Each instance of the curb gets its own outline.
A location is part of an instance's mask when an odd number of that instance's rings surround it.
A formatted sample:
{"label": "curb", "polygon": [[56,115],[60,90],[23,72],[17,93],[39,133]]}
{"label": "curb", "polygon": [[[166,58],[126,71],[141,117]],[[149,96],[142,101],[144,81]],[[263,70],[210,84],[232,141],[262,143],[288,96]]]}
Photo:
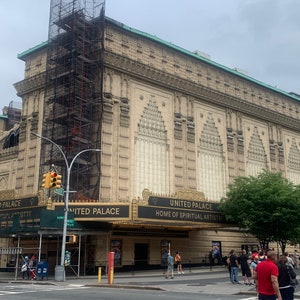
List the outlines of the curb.
{"label": "curb", "polygon": [[154,286],[148,286],[138,285],[114,284],[86,284],[83,286],[90,287],[97,287],[114,288],[132,289],[155,290],[166,291],[166,290],[160,287]]}

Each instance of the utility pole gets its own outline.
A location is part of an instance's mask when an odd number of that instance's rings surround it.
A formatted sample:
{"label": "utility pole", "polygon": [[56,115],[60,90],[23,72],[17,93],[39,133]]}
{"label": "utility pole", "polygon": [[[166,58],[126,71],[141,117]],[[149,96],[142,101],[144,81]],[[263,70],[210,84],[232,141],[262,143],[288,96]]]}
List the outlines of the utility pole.
{"label": "utility pole", "polygon": [[65,196],[64,218],[63,227],[62,240],[61,257],[61,261],[60,266],[56,266],[55,271],[55,280],[58,281],[65,281],[65,267],[64,263],[65,255],[66,240],[67,232],[68,213],[70,186],[70,176],[72,167],[74,163],[78,156],[80,156],[82,153],[90,151],[99,152],[102,150],[98,149],[86,149],[79,152],[78,152],[72,160],[70,164],[69,164],[65,154],[64,153],[61,146],[60,146],[50,139],[36,133],[31,133],[35,136],[45,140],[54,145],[61,153],[65,161],[67,172]]}

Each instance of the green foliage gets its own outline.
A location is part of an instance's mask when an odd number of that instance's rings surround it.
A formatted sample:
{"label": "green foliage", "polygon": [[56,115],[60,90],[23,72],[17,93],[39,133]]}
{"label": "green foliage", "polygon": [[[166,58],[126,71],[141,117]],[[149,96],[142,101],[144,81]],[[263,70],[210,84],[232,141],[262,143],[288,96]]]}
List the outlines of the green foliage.
{"label": "green foliage", "polygon": [[285,247],[286,243],[300,243],[300,187],[293,184],[283,177],[282,173],[276,173],[265,171],[255,177],[251,176],[247,177],[237,177],[233,183],[228,185],[228,191],[225,198],[222,198],[220,208],[225,214],[227,220],[235,223],[240,227],[247,228],[250,233],[257,237],[259,241],[263,241],[267,244],[270,242],[278,242],[282,247],[282,251],[284,251],[283,246]]}

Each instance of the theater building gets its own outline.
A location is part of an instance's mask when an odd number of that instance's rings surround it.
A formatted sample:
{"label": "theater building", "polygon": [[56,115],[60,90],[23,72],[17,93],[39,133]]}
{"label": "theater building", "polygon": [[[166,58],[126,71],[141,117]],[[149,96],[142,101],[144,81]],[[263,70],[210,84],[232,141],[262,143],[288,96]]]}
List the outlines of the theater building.
{"label": "theater building", "polygon": [[[258,248],[258,241],[244,230],[227,223],[224,216],[218,209],[218,204],[226,192],[226,187],[237,176],[256,175],[264,169],[283,172],[294,184],[300,184],[300,115],[299,96],[270,86],[234,69],[221,65],[197,51],[191,52],[146,33],[129,27],[105,16],[102,0],[95,1],[94,15],[86,8],[77,7],[77,0],[64,4],[58,0],[52,0],[48,41],[19,54],[18,58],[25,62],[25,78],[14,85],[23,102],[21,122],[1,135],[0,166],[0,178],[1,268],[16,266],[17,255],[36,253],[39,260],[48,260],[50,273],[61,257],[62,220],[65,204],[68,169],[61,150],[70,166],[70,184],[68,208],[67,264],[78,274],[94,272],[97,267],[106,265],[108,251],[115,251],[115,267],[120,268],[151,268],[163,266],[166,251],[182,252],[183,264],[199,265],[208,263],[208,253],[215,244],[225,257],[234,248],[238,254],[242,247]],[[52,171],[62,175],[61,188],[42,189],[43,174]],[[100,148],[101,152],[85,150]]]}

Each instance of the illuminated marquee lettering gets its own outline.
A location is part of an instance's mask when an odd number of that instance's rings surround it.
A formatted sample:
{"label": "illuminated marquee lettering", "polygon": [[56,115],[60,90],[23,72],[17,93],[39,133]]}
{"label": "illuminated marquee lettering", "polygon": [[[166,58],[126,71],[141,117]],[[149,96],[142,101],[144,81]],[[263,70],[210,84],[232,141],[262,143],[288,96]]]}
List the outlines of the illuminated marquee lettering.
{"label": "illuminated marquee lettering", "polygon": [[38,205],[38,198],[36,197],[32,197],[30,198],[15,199],[9,200],[0,200],[0,210],[4,210],[8,211],[13,209],[30,208],[34,207]]}
{"label": "illuminated marquee lettering", "polygon": [[151,206],[164,207],[169,208],[184,209],[188,209],[202,211],[218,211],[219,209],[219,203],[201,201],[187,200],[179,199],[175,199],[164,197],[149,196],[148,203]]}
{"label": "illuminated marquee lettering", "polygon": [[93,215],[119,215],[119,208],[93,208]]}
{"label": "illuminated marquee lettering", "polygon": [[169,200],[170,206],[171,207],[186,208],[202,210],[212,210],[212,204],[203,202],[191,201],[181,200],[171,199]]}
{"label": "illuminated marquee lettering", "polygon": [[0,204],[0,209],[4,209],[17,208],[21,207],[21,200],[11,200],[7,201],[1,201]]}
{"label": "illuminated marquee lettering", "polygon": [[169,208],[171,209],[153,207],[139,206],[138,209],[138,214],[139,218],[152,219],[168,220],[177,221],[206,222],[219,223],[225,222],[225,216],[221,213],[217,211],[200,211],[189,209],[181,210],[177,208]]}
{"label": "illuminated marquee lettering", "polygon": [[77,218],[100,218],[98,217],[107,218],[111,218],[118,217],[125,218],[129,217],[129,205],[119,206],[113,205],[93,206],[81,207],[70,205],[69,207],[69,211],[74,213],[74,217]]}
{"label": "illuminated marquee lettering", "polygon": [[5,210],[5,211],[0,212],[0,219],[10,220],[14,218],[14,216],[19,216],[20,220],[31,218],[35,217],[32,210],[13,211],[11,211]]}

